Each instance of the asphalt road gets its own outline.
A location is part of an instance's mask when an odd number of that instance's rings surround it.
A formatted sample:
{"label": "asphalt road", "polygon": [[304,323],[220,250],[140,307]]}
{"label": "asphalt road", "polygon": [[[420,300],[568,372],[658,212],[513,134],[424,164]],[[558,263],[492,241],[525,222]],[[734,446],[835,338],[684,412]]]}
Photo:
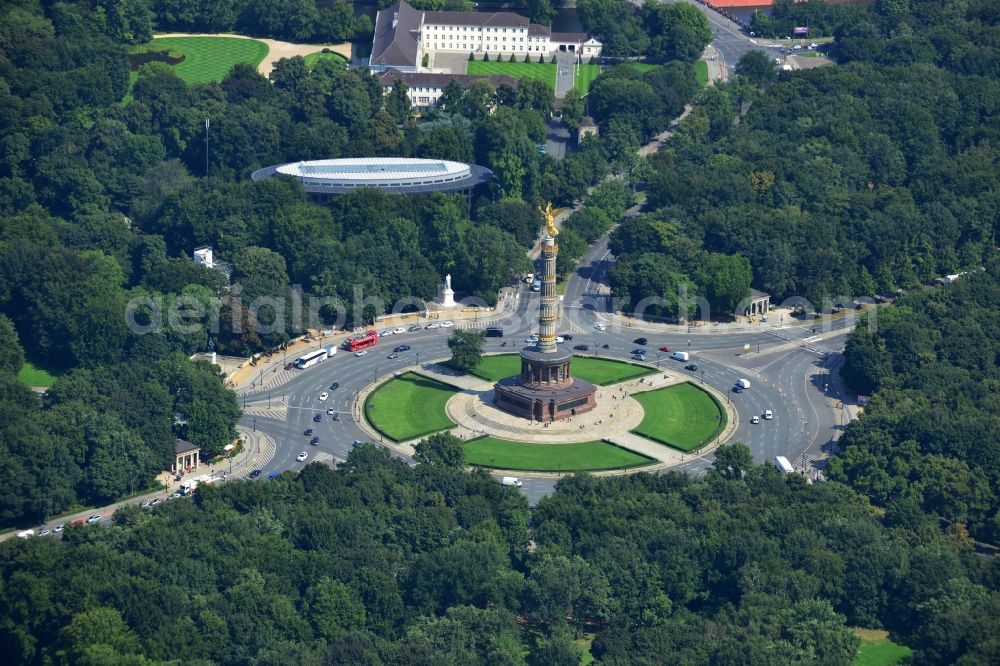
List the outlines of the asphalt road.
{"label": "asphalt road", "polygon": [[679,0],[698,7],[706,16],[712,30],[713,36],[712,42],[724,63],[726,69],[731,76],[734,72],[736,64],[742,55],[752,50],[760,50],[765,52],[772,58],[782,57],[780,50],[762,44],[747,35],[739,25],[706,6],[691,0]]}

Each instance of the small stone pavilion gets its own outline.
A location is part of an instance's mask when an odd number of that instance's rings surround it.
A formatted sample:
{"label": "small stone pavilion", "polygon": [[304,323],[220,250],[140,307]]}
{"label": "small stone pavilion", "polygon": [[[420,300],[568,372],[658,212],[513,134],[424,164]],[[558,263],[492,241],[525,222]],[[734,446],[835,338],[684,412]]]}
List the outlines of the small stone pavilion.
{"label": "small stone pavilion", "polygon": [[770,294],[755,289],[751,289],[749,304],[745,310],[744,315],[748,316],[755,315],[766,315],[770,306]]}
{"label": "small stone pavilion", "polygon": [[190,442],[178,438],[175,441],[175,459],[170,472],[177,474],[183,474],[198,468],[199,462],[200,447]]}

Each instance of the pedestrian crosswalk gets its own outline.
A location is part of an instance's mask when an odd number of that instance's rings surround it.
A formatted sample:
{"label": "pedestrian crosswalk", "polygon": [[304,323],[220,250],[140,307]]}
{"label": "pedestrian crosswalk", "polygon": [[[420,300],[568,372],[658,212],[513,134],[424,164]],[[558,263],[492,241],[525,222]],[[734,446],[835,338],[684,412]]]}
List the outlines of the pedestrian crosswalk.
{"label": "pedestrian crosswalk", "polygon": [[278,421],[287,421],[288,413],[286,406],[278,406],[270,408],[257,406],[249,406],[243,410],[245,415],[260,418],[266,418]]}
{"label": "pedestrian crosswalk", "polygon": [[339,459],[328,453],[324,452],[319,452],[314,457],[311,462],[316,462],[328,465],[333,468],[336,468],[339,463],[343,462],[343,460]]}

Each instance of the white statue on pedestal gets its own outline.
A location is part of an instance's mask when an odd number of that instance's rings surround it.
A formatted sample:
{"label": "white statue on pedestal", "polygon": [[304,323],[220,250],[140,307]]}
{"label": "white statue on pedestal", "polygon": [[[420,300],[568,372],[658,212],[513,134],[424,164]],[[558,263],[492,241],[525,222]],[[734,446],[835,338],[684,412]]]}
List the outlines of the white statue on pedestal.
{"label": "white statue on pedestal", "polygon": [[442,296],[440,302],[441,307],[451,308],[457,305],[454,299],[454,292],[451,286],[451,275],[447,273],[445,280],[444,288],[442,291]]}

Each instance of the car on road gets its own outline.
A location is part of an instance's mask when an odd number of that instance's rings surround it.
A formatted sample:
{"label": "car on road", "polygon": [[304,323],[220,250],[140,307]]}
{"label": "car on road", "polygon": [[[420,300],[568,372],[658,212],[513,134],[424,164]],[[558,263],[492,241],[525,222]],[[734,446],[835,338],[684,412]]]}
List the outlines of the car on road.
{"label": "car on road", "polygon": [[321,401],[325,401],[327,400],[329,396],[329,392],[322,392],[319,396],[319,400]]}
{"label": "car on road", "polygon": [[771,420],[773,419],[773,415],[772,411],[768,409],[764,411],[764,419],[767,420]]}
{"label": "car on road", "polygon": [[451,321],[443,321],[445,322],[441,322],[440,326],[443,328],[450,328],[454,326],[454,323]]}
{"label": "car on road", "polygon": [[414,332],[419,331],[424,329],[423,325],[418,324],[414,324],[409,327],[408,331],[410,332]]}
{"label": "car on road", "polygon": [[751,424],[758,424],[760,421],[760,417],[756,415],[753,415],[750,420]]}
{"label": "car on road", "polygon": [[327,409],[327,415],[333,415],[335,412],[336,411],[334,407],[331,407]]}
{"label": "car on road", "polygon": [[86,519],[86,524],[94,524],[101,521],[104,518],[99,514],[93,514]]}
{"label": "car on road", "polygon": [[304,436],[312,436],[314,432],[313,428],[307,428],[303,433]]}
{"label": "car on road", "polygon": [[398,346],[393,349],[393,353],[400,353],[411,350],[411,346],[409,345],[402,345]]}
{"label": "car on road", "polygon": [[353,354],[357,357],[362,357],[368,354],[368,350],[360,350]]}
{"label": "car on road", "polygon": [[388,355],[387,354],[387,359],[392,360],[399,358],[399,353],[395,352],[393,352]]}
{"label": "car on road", "polygon": [[633,340],[634,345],[635,344],[642,345],[646,345],[648,344],[648,340],[644,337],[640,337]]}
{"label": "car on road", "polygon": [[150,504],[150,506],[156,506],[162,502],[163,500],[160,498],[155,498]]}
{"label": "car on road", "polygon": [[538,342],[539,338],[538,335],[532,335],[525,339],[525,343],[529,344],[533,344]]}
{"label": "car on road", "polygon": [[308,457],[308,453],[305,451],[301,451],[296,458],[297,461],[300,462],[305,461]]}
{"label": "car on road", "polygon": [[573,335],[569,333],[564,333],[559,335],[565,340],[571,340],[573,339]]}
{"label": "car on road", "polygon": [[254,470],[249,473],[249,478],[253,479],[257,478],[261,476],[262,472],[259,468]]}
{"label": "car on road", "polygon": [[695,364],[689,364],[685,366],[685,369],[691,371],[697,371],[699,367]]}
{"label": "car on road", "polygon": [[53,529],[53,532],[58,533],[62,533],[65,529],[65,523],[61,523]]}
{"label": "car on road", "polygon": [[294,362],[288,362],[290,363],[286,363],[284,367],[284,370],[291,370],[294,366]]}
{"label": "car on road", "polygon": [[318,423],[322,421],[322,414],[320,413],[316,413],[313,418],[313,421]]}
{"label": "car on road", "polygon": [[393,330],[393,334],[402,334],[406,332],[406,328],[401,326],[394,329]]}
{"label": "car on road", "polygon": [[565,338],[561,336],[556,336],[555,341],[558,344],[565,342]]}
{"label": "car on road", "polygon": [[40,537],[42,536],[46,536],[52,533],[52,531],[48,529],[42,529],[36,534]]}
{"label": "car on road", "polygon": [[173,492],[168,499],[174,499],[179,498],[183,496],[181,492],[177,491]]}
{"label": "car on road", "polygon": [[579,351],[589,351],[589,346],[585,344],[578,344],[573,347],[574,350]]}
{"label": "car on road", "polygon": [[744,390],[742,386],[737,385],[733,387],[732,391],[735,393],[742,393],[743,391]]}
{"label": "car on road", "polygon": [[668,352],[668,353],[672,351],[671,347],[667,345],[663,345],[659,347],[658,346],[658,350],[662,352]]}
{"label": "car on road", "polygon": [[633,355],[640,355],[645,356],[647,352],[646,351],[645,349],[641,348],[636,348],[631,351],[632,356]]}
{"label": "car on road", "polygon": [[606,325],[600,322],[598,322],[594,324],[594,329],[600,331],[605,331],[606,329]]}
{"label": "car on road", "polygon": [[437,322],[433,322],[425,326],[426,331],[427,330],[432,330],[440,328],[440,324],[436,323]]}
{"label": "car on road", "polygon": [[150,506],[150,500],[146,499],[141,502],[140,505],[142,508],[146,508]]}
{"label": "car on road", "polygon": [[329,389],[332,391],[336,390],[340,387],[338,382],[334,382],[330,385]]}
{"label": "car on road", "polygon": [[352,446],[356,447],[361,446],[365,443],[361,440],[354,440]]}
{"label": "car on road", "polygon": [[319,436],[315,436],[311,438],[310,443],[312,445],[318,445],[319,441]]}
{"label": "car on road", "polygon": [[332,417],[332,420],[336,422],[338,422],[342,419],[340,419],[340,415],[336,413],[334,413]]}
{"label": "car on road", "polygon": [[394,333],[394,329],[383,329],[383,330],[379,332],[379,337],[385,337],[392,336]]}

